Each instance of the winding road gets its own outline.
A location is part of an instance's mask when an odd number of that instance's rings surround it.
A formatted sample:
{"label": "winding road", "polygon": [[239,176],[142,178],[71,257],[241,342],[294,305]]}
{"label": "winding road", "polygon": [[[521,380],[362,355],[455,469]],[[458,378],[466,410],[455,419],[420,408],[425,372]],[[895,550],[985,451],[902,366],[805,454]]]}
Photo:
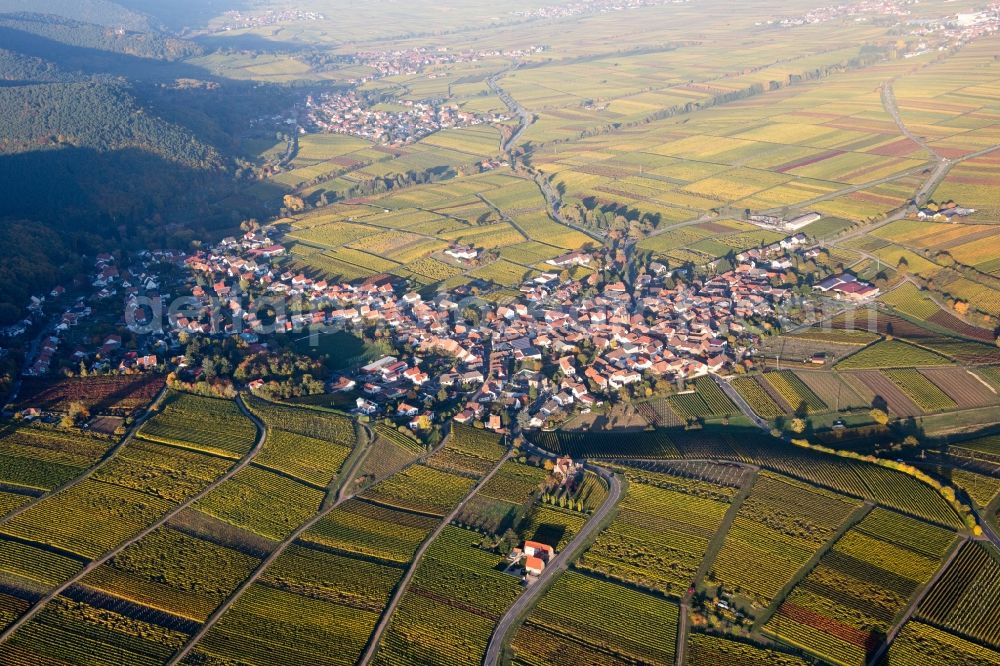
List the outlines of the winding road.
{"label": "winding road", "polygon": [[545,568],[541,574],[518,598],[497,623],[486,651],[483,662],[484,666],[494,666],[498,664],[505,642],[513,628],[520,622],[527,612],[536,602],[538,597],[547,587],[546,583],[563,571],[578,557],[590,541],[590,537],[600,530],[604,521],[616,507],[621,498],[622,490],[621,483],[617,476],[600,467],[587,465],[587,468],[601,475],[609,483],[609,492],[600,508],[592,514],[578,534],[573,539]]}
{"label": "winding road", "polygon": [[242,412],[258,427],[258,437],[250,451],[223,474],[200,491],[177,504],[160,518],[138,533],[107,552],[100,557],[89,562],[79,572],[48,592],[37,601],[22,615],[0,633],[0,643],[4,642],[12,636],[14,632],[30,620],[42,610],[48,602],[55,598],[99,567],[126,549],[160,528],[176,515],[213,491],[251,463],[261,449],[266,439],[267,433],[266,426],[246,406],[241,397],[237,397],[236,403]]}

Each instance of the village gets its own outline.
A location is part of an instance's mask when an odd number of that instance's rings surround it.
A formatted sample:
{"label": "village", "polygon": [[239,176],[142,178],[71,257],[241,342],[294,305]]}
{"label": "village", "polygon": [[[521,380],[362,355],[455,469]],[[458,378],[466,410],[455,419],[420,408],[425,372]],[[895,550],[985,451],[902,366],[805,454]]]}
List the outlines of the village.
{"label": "village", "polygon": [[[25,374],[45,375],[65,338],[74,339],[61,352],[75,370],[92,373],[173,370],[196,380],[203,375],[183,358],[184,343],[192,339],[237,338],[252,353],[267,350],[269,335],[293,334],[320,346],[323,336],[350,333],[360,337],[378,334],[391,341],[392,353],[329,378],[324,390],[342,396],[341,403],[367,418],[387,418],[421,435],[448,417],[503,432],[554,427],[577,413],[614,401],[684,386],[696,377],[752,370],[761,323],[778,320],[780,307],[793,294],[785,279],[794,252],[806,258],[819,254],[802,233],[735,255],[735,265],[702,278],[677,275],[660,262],[650,261],[628,286],[621,279],[603,283],[599,271],[574,280],[570,269],[596,265],[597,252],[578,249],[547,261],[551,270],[524,281],[515,301],[496,305],[482,298],[491,285],[478,285],[478,297],[467,287],[421,296],[401,278],[382,274],[357,283],[327,281],[288,269],[286,248],[266,229],[254,229],[190,255],[175,251],[142,252],[124,269],[108,254],[95,259],[91,300],[75,299],[61,313]],[[89,347],[71,333],[96,303],[123,303],[125,328],[90,339]],[[849,274],[838,274],[813,286],[815,297],[862,303],[878,296],[879,289]],[[443,254],[458,265],[481,259],[478,249],[456,245]],[[247,377],[247,388],[260,391],[266,379]]]}
{"label": "village", "polygon": [[501,122],[508,119],[506,114],[482,115],[460,110],[457,105],[434,100],[419,101],[403,100],[389,104],[371,106],[355,93],[323,93],[317,96],[309,96],[295,121],[301,132],[316,132],[346,134],[361,137],[381,144],[396,145],[412,143],[432,133],[445,129],[470,126],[488,122]]}

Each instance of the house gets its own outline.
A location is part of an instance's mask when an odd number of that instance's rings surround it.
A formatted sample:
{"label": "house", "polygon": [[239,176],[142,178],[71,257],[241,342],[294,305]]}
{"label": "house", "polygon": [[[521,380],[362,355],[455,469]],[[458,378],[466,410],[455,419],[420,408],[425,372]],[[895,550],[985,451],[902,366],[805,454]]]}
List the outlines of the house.
{"label": "house", "polygon": [[575,265],[586,265],[590,263],[591,257],[583,252],[577,251],[573,251],[553,258],[546,261],[547,264],[559,267],[563,267]]}
{"label": "house", "polygon": [[356,401],[356,408],[359,413],[366,415],[371,415],[377,413],[378,407],[376,404],[363,398],[358,398]]}
{"label": "house", "polygon": [[539,558],[530,555],[524,558],[524,567],[525,571],[528,575],[537,576],[541,574],[545,567],[545,562]]}
{"label": "house", "polygon": [[528,540],[524,542],[523,550],[526,556],[533,557],[538,557],[543,559],[546,561],[550,561],[554,556],[554,550],[552,546],[540,542]]}
{"label": "house", "polygon": [[408,404],[404,402],[399,404],[397,408],[397,414],[401,416],[410,417],[415,416],[419,411],[417,407]]}
{"label": "house", "polygon": [[471,260],[476,259],[478,255],[478,251],[471,247],[454,246],[446,250],[445,254],[459,260]]}

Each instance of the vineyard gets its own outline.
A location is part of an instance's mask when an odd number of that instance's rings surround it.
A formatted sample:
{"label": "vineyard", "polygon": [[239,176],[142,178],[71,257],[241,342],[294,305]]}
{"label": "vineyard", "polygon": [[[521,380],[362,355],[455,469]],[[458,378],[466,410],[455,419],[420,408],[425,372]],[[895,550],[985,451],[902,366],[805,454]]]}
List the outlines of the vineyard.
{"label": "vineyard", "polygon": [[687,641],[685,666],[775,666],[806,666],[808,662],[799,657],[769,649],[708,634],[690,633]]}
{"label": "vineyard", "polygon": [[165,384],[161,376],[147,375],[117,375],[82,377],[62,377],[57,379],[25,378],[22,382],[20,397],[14,409],[21,410],[32,407],[47,411],[67,412],[72,402],[80,402],[93,414],[110,414],[123,416],[133,413],[149,404]]}
{"label": "vineyard", "polygon": [[[762,472],[758,476],[747,499],[741,505],[710,571],[710,577],[729,589],[738,588],[753,599],[756,605],[765,608],[796,573],[833,535],[841,524],[860,506],[859,502],[767,472]],[[754,566],[748,567],[746,562],[754,562]]]}
{"label": "vineyard", "polygon": [[[68,430],[60,430],[39,425],[11,423],[0,430],[0,481],[8,491],[23,489],[24,495],[36,494],[40,491],[48,491],[77,477],[101,458],[114,443],[109,439]],[[7,512],[0,510],[0,516]]]}
{"label": "vineyard", "polygon": [[625,473],[629,483],[628,492],[622,501],[616,518],[576,564],[579,569],[665,595],[681,596],[690,585],[711,539],[719,528],[735,490],[728,486],[720,486],[696,479],[678,477],[643,470]]}
{"label": "vineyard", "polygon": [[540,468],[509,460],[504,463],[493,477],[470,499],[456,518],[456,523],[488,534],[499,534],[518,525],[532,507],[546,481],[547,473]]}
{"label": "vineyard", "polygon": [[106,598],[118,599],[200,623],[260,564],[258,559],[234,549],[191,536],[168,527],[161,527],[84,577],[79,587],[101,594]]}
{"label": "vineyard", "polygon": [[797,411],[804,406],[806,412],[822,412],[828,409],[827,405],[797,376],[789,370],[769,372],[762,375],[790,406]]}
{"label": "vineyard", "polygon": [[951,364],[948,359],[932,351],[898,340],[884,340],[870,345],[840,361],[837,365],[838,369],[900,368],[946,365]]}
{"label": "vineyard", "polygon": [[256,428],[232,401],[173,392],[167,397],[161,410],[143,425],[139,433],[141,437],[150,441],[197,450],[214,455],[237,459],[249,452],[257,436]]}
{"label": "vineyard", "polygon": [[578,666],[582,664],[645,663],[656,664],[673,664],[675,658],[678,615],[678,607],[672,602],[610,582],[572,571],[562,574],[545,594],[520,628],[512,642],[513,663],[528,666]]}
{"label": "vineyard", "polygon": [[785,410],[776,403],[753,376],[739,376],[732,380],[731,384],[736,390],[747,402],[755,413],[765,420],[772,420],[783,414]]}
{"label": "vineyard", "polygon": [[573,432],[561,431],[542,431],[536,435],[536,441],[539,446],[560,455],[568,455],[574,458],[603,457],[608,456],[638,458],[662,458],[679,457],[679,452],[663,430],[619,432],[603,432],[597,431]]}
{"label": "vineyard", "polygon": [[833,663],[848,665],[863,664],[891,627],[894,619],[917,589],[931,578],[955,539],[955,535],[940,528],[879,509],[874,509],[868,516],[842,536],[804,579],[796,585],[764,628],[765,632]]}
{"label": "vineyard", "polygon": [[1000,604],[1000,556],[991,545],[971,541],[964,544],[961,550],[948,569],[922,601],[919,608],[919,616],[934,625],[952,631],[975,641],[1000,649],[1000,616],[995,612]]}
{"label": "vineyard", "polygon": [[255,459],[254,464],[293,478],[304,483],[320,488],[326,488],[335,478],[354,445],[356,436],[354,424],[348,417],[331,411],[275,404],[251,396],[247,398],[248,407],[268,426],[267,438],[262,449]]}
{"label": "vineyard", "polygon": [[916,369],[910,368],[906,369],[895,369],[883,371],[886,376],[920,407],[923,411],[928,412],[938,411],[955,408],[956,404],[951,398]]}
{"label": "vineyard", "polygon": [[[360,496],[342,502],[313,525],[276,559],[266,576],[252,585],[206,634],[193,653],[203,659],[219,658],[242,662],[299,664],[319,662],[341,664],[354,664],[366,646],[392,591],[418,548],[448,511],[464,498],[476,479],[417,463],[374,485]],[[492,447],[485,444],[486,438],[471,436],[444,447],[427,459],[432,465],[435,457],[459,455],[471,459],[495,453],[494,466],[504,452],[491,434]],[[259,626],[270,626],[267,636],[260,635]],[[332,655],[330,645],[338,646]]]}
{"label": "vineyard", "polygon": [[179,448],[133,439],[113,459],[90,477],[68,489],[41,501],[0,527],[0,532],[22,539],[74,553],[84,558],[95,558],[129,538],[157,520],[175,504],[197,493],[227,470],[231,462],[225,459]]}
{"label": "vineyard", "polygon": [[504,557],[479,549],[477,545],[482,537],[478,533],[448,525],[432,543],[423,557],[384,634],[373,663],[386,666],[398,664],[429,663],[440,664],[481,662],[495,624],[520,593],[521,585],[518,578],[497,570]]}
{"label": "vineyard", "polygon": [[917,621],[908,621],[888,649],[888,663],[900,666],[923,666],[930,663],[937,664],[950,664],[956,666],[984,666],[1000,663],[1000,653],[942,630]]}

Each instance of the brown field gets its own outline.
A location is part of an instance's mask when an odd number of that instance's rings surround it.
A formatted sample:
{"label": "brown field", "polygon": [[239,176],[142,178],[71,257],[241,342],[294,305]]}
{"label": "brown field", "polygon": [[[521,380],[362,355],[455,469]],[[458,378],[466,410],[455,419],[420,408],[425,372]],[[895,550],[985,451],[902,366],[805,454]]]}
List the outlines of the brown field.
{"label": "brown field", "polygon": [[994,342],[995,337],[991,331],[986,329],[971,325],[961,320],[948,312],[943,310],[940,310],[930,317],[928,321],[953,331],[961,335],[989,343]]}
{"label": "brown field", "polygon": [[922,410],[907,396],[886,377],[876,370],[860,371],[848,373],[867,386],[874,396],[878,396],[885,400],[890,411],[897,416],[901,417],[918,416],[923,414]]}
{"label": "brown field", "polygon": [[80,401],[94,414],[126,415],[147,405],[164,385],[164,377],[153,375],[111,375],[74,378],[47,379],[43,378],[24,378],[17,409],[34,407],[47,411],[67,411],[71,402]]}
{"label": "brown field", "polygon": [[855,408],[868,408],[871,403],[871,398],[866,399],[860,395],[848,384],[832,371],[808,370],[796,370],[795,374],[825,403],[833,409]]}
{"label": "brown field", "polygon": [[963,368],[949,367],[920,369],[920,372],[947,394],[962,409],[1000,405],[1000,395],[993,392],[985,385]]}

